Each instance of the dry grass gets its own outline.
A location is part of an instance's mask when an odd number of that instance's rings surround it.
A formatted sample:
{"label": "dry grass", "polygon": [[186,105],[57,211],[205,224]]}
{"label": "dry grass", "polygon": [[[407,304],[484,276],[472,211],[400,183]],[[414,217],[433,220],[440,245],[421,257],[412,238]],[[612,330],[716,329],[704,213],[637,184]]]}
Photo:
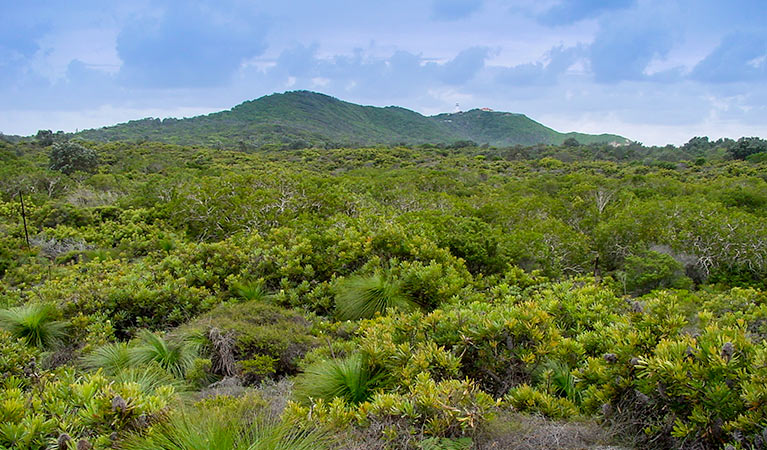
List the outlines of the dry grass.
{"label": "dry grass", "polygon": [[617,445],[611,433],[593,422],[571,421],[554,421],[540,417],[509,413],[501,413],[488,427],[486,431],[476,440],[474,448],[478,450],[502,450],[506,449],[527,450],[561,449],[578,450],[584,449],[593,450],[626,450],[630,447]]}
{"label": "dry grass", "polygon": [[[501,413],[474,441],[473,450],[550,450],[554,449],[573,450],[629,450],[634,447],[618,444],[610,431],[591,421],[555,421],[536,416],[532,416],[513,413]],[[405,434],[406,426],[402,427],[403,432],[393,439],[383,439],[383,431],[389,427],[399,428],[397,423],[373,422],[369,428],[352,430],[341,439],[343,443],[339,448],[345,450],[371,450],[418,449],[419,437]]]}
{"label": "dry grass", "polygon": [[269,417],[278,418],[282,413],[286,405],[292,394],[293,382],[286,378],[284,378],[277,382],[266,381],[262,383],[258,390],[264,400],[268,401],[269,407]]}
{"label": "dry grass", "polygon": [[235,376],[231,377],[226,377],[208,386],[200,391],[197,397],[200,399],[212,398],[220,396],[240,397],[246,394],[250,389],[244,386],[241,379]]}
{"label": "dry grass", "polygon": [[[349,430],[345,435],[340,437],[341,444],[339,450],[383,450],[406,449],[417,449],[418,437],[411,435],[405,431],[408,427],[406,422],[402,419],[394,418],[386,418],[372,421],[369,427],[363,428],[354,428]],[[395,438],[386,439],[383,432],[393,428],[399,430]]]}
{"label": "dry grass", "polygon": [[48,258],[53,259],[65,254],[76,251],[83,251],[92,249],[92,246],[88,245],[85,241],[79,238],[64,238],[50,237],[43,233],[30,237],[30,242],[32,246],[39,247],[42,255]]}

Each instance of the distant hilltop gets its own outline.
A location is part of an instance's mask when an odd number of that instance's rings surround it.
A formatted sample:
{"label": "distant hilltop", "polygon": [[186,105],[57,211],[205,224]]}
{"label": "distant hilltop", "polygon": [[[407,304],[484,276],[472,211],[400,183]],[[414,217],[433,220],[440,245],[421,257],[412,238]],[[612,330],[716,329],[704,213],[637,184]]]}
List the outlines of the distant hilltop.
{"label": "distant hilltop", "polygon": [[561,144],[571,137],[581,144],[599,143],[617,145],[629,144],[629,140],[621,136],[609,134],[593,135],[573,132],[561,133],[543,125],[521,114],[494,111],[489,108],[427,116],[397,106],[379,107],[358,105],[319,93],[307,91],[292,91],[266,96],[240,104],[229,110],[185,119],[142,119],[103,128],[80,131],[76,136],[93,141],[123,141],[146,140],[179,144],[230,145],[257,147],[271,144],[290,145],[301,147],[333,144],[342,146],[388,144],[454,143],[460,141],[468,141],[481,145],[504,146],[546,144]]}

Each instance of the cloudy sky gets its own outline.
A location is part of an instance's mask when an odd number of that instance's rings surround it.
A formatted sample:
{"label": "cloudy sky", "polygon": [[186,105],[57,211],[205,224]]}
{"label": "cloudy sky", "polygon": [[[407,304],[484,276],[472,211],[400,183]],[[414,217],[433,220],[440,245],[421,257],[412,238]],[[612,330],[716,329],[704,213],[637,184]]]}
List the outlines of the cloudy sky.
{"label": "cloudy sky", "polygon": [[0,133],[30,135],[41,129],[72,131],[145,117],[183,117],[227,109],[248,99],[286,90],[310,89],[349,101],[380,106],[399,105],[427,114],[483,107],[522,113],[560,131],[614,132],[647,144],[682,143],[697,135],[715,137],[767,136],[767,8],[762,0],[391,0],[383,1],[363,0],[130,0],[0,0]]}

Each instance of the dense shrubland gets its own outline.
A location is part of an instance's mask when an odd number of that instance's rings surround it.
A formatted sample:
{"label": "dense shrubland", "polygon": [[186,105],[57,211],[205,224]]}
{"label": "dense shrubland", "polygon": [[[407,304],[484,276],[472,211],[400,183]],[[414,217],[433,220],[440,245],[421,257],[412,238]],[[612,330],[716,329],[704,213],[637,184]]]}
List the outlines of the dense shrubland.
{"label": "dense shrubland", "polygon": [[[586,155],[590,147],[572,146],[520,149],[528,155],[481,148],[379,148],[243,153],[159,144],[81,144],[68,150],[84,152],[88,170],[62,170],[50,160],[61,155],[32,143],[0,144],[0,448],[442,448],[483,448],[500,434],[515,432],[507,417],[527,412],[557,420],[596,420],[626,443],[643,448],[767,448],[767,167],[758,158],[734,159],[714,143],[693,140],[683,154],[705,153],[705,160],[663,163]],[[27,246],[20,196],[29,239]]]}

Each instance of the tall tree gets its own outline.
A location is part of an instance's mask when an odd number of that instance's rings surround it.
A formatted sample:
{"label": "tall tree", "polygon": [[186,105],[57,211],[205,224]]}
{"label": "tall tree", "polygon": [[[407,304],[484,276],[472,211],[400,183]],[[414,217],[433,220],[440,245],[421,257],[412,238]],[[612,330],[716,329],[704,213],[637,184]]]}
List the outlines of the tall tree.
{"label": "tall tree", "polygon": [[59,143],[54,145],[50,153],[50,169],[54,170],[58,170],[66,174],[70,174],[76,171],[90,171],[96,168],[98,164],[98,157],[94,150],[73,142]]}
{"label": "tall tree", "polygon": [[746,157],[756,153],[767,152],[767,140],[764,140],[757,137],[741,137],[734,146],[729,149],[731,156],[735,159],[745,159]]}
{"label": "tall tree", "polygon": [[51,130],[39,130],[36,135],[36,139],[38,143],[42,146],[51,146],[54,142],[53,134]]}

